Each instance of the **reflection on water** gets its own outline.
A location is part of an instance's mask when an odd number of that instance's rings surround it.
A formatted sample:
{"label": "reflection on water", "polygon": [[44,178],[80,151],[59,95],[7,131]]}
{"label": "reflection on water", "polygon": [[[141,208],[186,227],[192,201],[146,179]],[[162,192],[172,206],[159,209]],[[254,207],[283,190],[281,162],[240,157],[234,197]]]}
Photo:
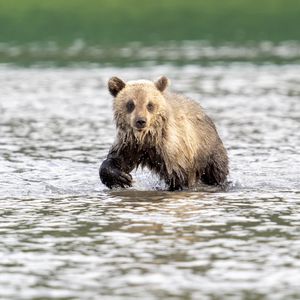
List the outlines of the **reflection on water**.
{"label": "reflection on water", "polygon": [[[299,158],[300,142],[300,65],[256,65],[248,63],[207,66],[189,65],[178,67],[165,65],[160,67],[28,69],[8,67],[0,68],[0,175],[0,298],[9,299],[133,299],[298,299],[300,295],[299,277],[300,273],[299,240],[300,221],[300,162]],[[167,192],[163,183],[146,171],[138,170],[134,175],[134,186],[130,189],[107,190],[98,180],[98,167],[114,139],[111,108],[111,99],[106,90],[106,80],[114,74],[126,79],[155,78],[162,74],[169,75],[174,89],[199,100],[216,122],[229,153],[231,164],[230,185],[226,191],[200,186],[193,191]]]}

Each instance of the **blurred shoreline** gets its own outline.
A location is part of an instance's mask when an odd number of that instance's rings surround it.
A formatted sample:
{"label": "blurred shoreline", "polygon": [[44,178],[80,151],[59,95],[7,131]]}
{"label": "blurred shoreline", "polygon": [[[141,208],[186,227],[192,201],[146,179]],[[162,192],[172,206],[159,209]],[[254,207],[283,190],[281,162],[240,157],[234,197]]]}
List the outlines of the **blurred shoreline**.
{"label": "blurred shoreline", "polygon": [[112,65],[120,66],[143,65],[172,64],[176,65],[193,64],[208,64],[240,62],[284,64],[291,63],[300,63],[300,41],[287,41],[276,43],[270,41],[254,42],[250,42],[241,44],[230,42],[215,44],[205,41],[200,41],[162,42],[151,45],[147,45],[137,42],[126,43],[122,47],[112,46],[103,47],[99,45],[90,45],[81,40],[77,40],[68,45],[62,46],[55,42],[40,42],[24,44],[10,43],[0,43],[0,64],[8,64],[26,66],[34,65],[57,66],[63,66],[75,64]]}
{"label": "blurred shoreline", "polygon": [[245,0],[208,1],[204,0],[170,0],[141,2],[137,0],[91,0],[87,1],[81,0],[64,1],[58,0],[45,1],[35,0],[18,1],[14,0],[0,0],[0,64],[29,65],[36,64],[43,65],[98,64],[125,66],[135,64],[154,64],[169,63],[174,64],[199,63],[203,64],[212,63],[242,62],[265,63],[298,63],[300,59],[300,2],[296,0],[263,0],[259,1]]}

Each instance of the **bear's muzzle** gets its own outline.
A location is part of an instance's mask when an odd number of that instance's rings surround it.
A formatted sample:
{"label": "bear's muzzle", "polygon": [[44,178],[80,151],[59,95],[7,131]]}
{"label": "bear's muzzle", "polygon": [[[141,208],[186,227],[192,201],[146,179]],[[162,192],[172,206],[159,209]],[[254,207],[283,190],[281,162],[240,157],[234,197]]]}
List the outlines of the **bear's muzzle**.
{"label": "bear's muzzle", "polygon": [[136,117],[135,124],[136,128],[138,129],[142,129],[146,127],[147,120],[145,119],[147,118],[142,117],[138,117],[137,119]]}

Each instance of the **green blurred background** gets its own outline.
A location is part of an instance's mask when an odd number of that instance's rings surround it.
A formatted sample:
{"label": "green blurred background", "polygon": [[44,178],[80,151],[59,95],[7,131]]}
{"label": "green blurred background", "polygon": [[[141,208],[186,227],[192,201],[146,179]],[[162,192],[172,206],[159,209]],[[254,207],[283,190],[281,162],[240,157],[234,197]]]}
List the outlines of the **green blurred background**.
{"label": "green blurred background", "polygon": [[[157,43],[170,41],[203,40],[216,44],[231,42],[242,44],[250,41],[254,42],[267,41],[278,43],[291,40],[300,41],[300,0],[183,0],[169,0],[151,1],[129,0],[71,0],[67,1],[57,0],[0,0],[0,45],[23,45],[34,43],[42,44],[50,41],[61,47],[66,47],[76,40],[84,41],[85,45],[96,45],[104,48],[118,46],[137,41],[145,45],[152,45]],[[0,61],[9,60],[10,55],[0,48]],[[24,49],[21,55],[26,56]],[[14,55],[16,60],[19,55]]]}

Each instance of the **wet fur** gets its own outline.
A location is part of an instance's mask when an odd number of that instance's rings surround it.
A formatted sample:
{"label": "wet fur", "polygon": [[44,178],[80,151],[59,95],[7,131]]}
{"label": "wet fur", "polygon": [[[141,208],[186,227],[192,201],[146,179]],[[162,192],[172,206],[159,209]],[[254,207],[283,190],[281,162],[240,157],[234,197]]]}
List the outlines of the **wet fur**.
{"label": "wet fur", "polygon": [[[123,103],[128,95],[121,91],[114,101],[114,113],[117,129],[117,138],[108,155],[107,159],[114,163],[124,172],[128,174],[137,166],[146,167],[158,175],[168,185],[170,190],[175,190],[193,186],[200,180],[207,184],[214,185],[220,185],[225,182],[228,171],[228,160],[226,151],[212,121],[204,112],[199,104],[183,96],[163,91],[167,85],[165,80],[161,80],[154,84],[146,83],[134,83],[130,84],[131,93],[141,102],[150,97],[157,107],[156,111],[151,116],[147,128],[140,132],[136,131],[132,125]],[[138,108],[142,110],[142,105]]]}

